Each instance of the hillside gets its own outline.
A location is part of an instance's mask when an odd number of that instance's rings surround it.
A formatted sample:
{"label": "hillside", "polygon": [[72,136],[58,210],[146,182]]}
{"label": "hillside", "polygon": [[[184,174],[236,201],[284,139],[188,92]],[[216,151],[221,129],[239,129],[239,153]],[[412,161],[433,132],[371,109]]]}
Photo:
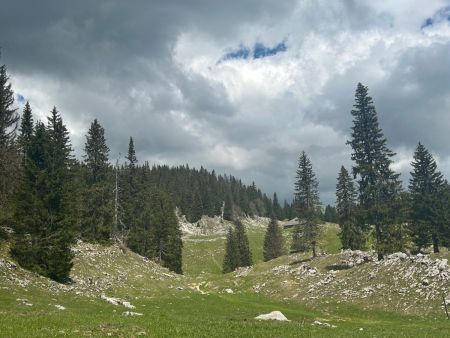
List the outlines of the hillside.
{"label": "hillside", "polygon": [[[307,255],[288,255],[269,262],[262,262],[262,244],[267,218],[245,219],[255,263],[254,267],[224,275],[220,273],[224,246],[223,231],[229,224],[204,218],[199,227],[206,234],[184,231],[184,276],[177,275],[142,257],[116,245],[106,247],[79,242],[73,249],[76,255],[72,272],[73,284],[62,285],[21,269],[7,256],[8,244],[2,241],[0,253],[0,336],[10,337],[87,336],[108,336],[131,337],[137,336],[164,337],[284,336],[389,336],[393,337],[426,336],[445,336],[450,324],[446,319],[441,297],[449,291],[449,268],[446,260],[449,256],[446,251],[438,256],[407,256],[403,254],[395,254],[378,263],[373,253],[345,251],[341,253],[337,245],[337,226],[332,224],[324,224],[320,246],[321,256],[310,261]],[[274,311],[280,310],[290,321],[281,323],[253,320],[257,315]],[[285,230],[285,236],[289,239],[289,230]],[[186,229],[193,225],[185,224]]]}

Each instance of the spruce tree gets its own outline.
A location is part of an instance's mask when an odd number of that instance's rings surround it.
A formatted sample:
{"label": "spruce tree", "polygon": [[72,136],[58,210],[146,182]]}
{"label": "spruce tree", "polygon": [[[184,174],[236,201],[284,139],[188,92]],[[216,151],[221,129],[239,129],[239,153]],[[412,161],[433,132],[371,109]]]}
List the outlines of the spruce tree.
{"label": "spruce tree", "polygon": [[135,201],[139,192],[138,172],[137,167],[137,160],[135,152],[134,142],[131,136],[128,147],[128,155],[125,157],[128,161],[123,171],[124,171],[123,175],[119,175],[123,181],[121,183],[122,193],[123,215],[123,221],[124,225],[128,230],[132,229],[135,225],[137,220],[137,215],[139,211],[136,205]]}
{"label": "spruce tree", "polygon": [[295,189],[295,193],[294,200],[297,216],[299,220],[303,220],[303,224],[297,226],[294,230],[291,250],[295,252],[299,251],[303,251],[307,248],[312,249],[313,258],[316,256],[316,247],[319,230],[318,227],[318,212],[320,209],[320,202],[318,190],[318,182],[312,167],[312,163],[304,151],[300,155],[298,167],[296,174]]}
{"label": "spruce tree", "polygon": [[64,123],[60,114],[54,106],[48,121],[47,129],[50,139],[50,158],[48,172],[48,182],[50,189],[50,193],[46,201],[46,208],[49,215],[49,221],[50,230],[54,239],[50,239],[51,248],[49,249],[47,257],[47,276],[58,281],[64,281],[68,279],[72,263],[72,255],[70,247],[74,242],[75,238],[75,222],[73,192],[74,189],[71,169],[73,165],[72,149],[67,128]]}
{"label": "spruce tree", "polygon": [[234,271],[240,264],[240,257],[237,244],[236,233],[231,226],[228,231],[226,242],[225,253],[223,264],[223,268],[222,269],[223,273],[228,273]]}
{"label": "spruce tree", "polygon": [[377,113],[372,99],[368,94],[368,88],[358,83],[356,91],[354,108],[351,112],[353,119],[351,138],[347,143],[351,145],[353,151],[351,157],[355,164],[352,169],[354,178],[358,178],[360,208],[362,212],[362,225],[366,228],[371,225],[375,226],[376,246],[379,260],[383,258],[383,247],[387,247],[385,242],[390,240],[387,229],[390,225],[392,211],[391,207],[401,191],[401,187],[398,174],[394,173],[390,167],[394,154],[386,145],[387,141],[379,127]]}
{"label": "spruce tree", "polygon": [[275,215],[276,219],[281,220],[284,218],[283,211],[279,203],[277,194],[274,191],[273,200],[273,205],[272,209],[273,211],[273,215]]}
{"label": "spruce tree", "polygon": [[70,247],[74,240],[73,220],[70,216],[70,192],[68,168],[69,160],[68,154],[63,152],[70,148],[67,137],[67,131],[58,113],[54,113],[47,129],[41,122],[37,124],[35,133],[31,139],[24,164],[24,174],[19,187],[15,212],[15,233],[11,249],[11,253],[23,267],[31,270],[60,282],[64,282],[68,280],[72,262],[72,255]]}
{"label": "spruce tree", "polygon": [[88,170],[88,175],[87,179],[90,184],[95,184],[99,182],[105,182],[109,166],[108,157],[109,149],[106,143],[104,128],[99,124],[96,118],[91,124],[86,137],[84,161]]}
{"label": "spruce tree", "polygon": [[127,164],[131,167],[134,167],[137,163],[138,162],[136,156],[134,145],[134,142],[132,137],[130,137],[129,143],[127,156],[125,158],[128,160],[129,164]]}
{"label": "spruce tree", "polygon": [[437,166],[433,157],[425,147],[419,142],[415,151],[412,164],[411,178],[409,183],[410,199],[411,197],[410,227],[413,241],[419,250],[423,249],[432,244],[434,252],[439,252],[440,239],[442,231],[441,214],[443,211],[440,207],[440,202],[444,188],[444,182],[442,174],[437,170]]}
{"label": "spruce tree", "polygon": [[17,177],[18,159],[15,141],[16,137],[16,130],[18,126],[19,116],[14,105],[14,96],[5,65],[1,65],[0,68],[0,225],[8,224],[11,216],[13,207],[12,198],[12,193]]}
{"label": "spruce tree", "polygon": [[364,236],[361,227],[357,225],[356,218],[357,205],[356,204],[357,194],[352,180],[349,173],[343,165],[341,168],[337,179],[336,192],[336,208],[338,220],[341,229],[340,236],[343,249],[362,249],[364,246]]}
{"label": "spruce tree", "polygon": [[241,267],[252,266],[252,256],[249,243],[248,237],[243,224],[240,220],[236,220],[235,223],[236,239],[239,255],[239,266]]}
{"label": "spruce tree", "polygon": [[268,261],[283,255],[285,253],[284,246],[284,240],[281,229],[275,217],[272,216],[270,221],[265,235],[264,242],[263,253],[264,261]]}
{"label": "spruce tree", "polygon": [[109,168],[108,157],[109,149],[106,143],[103,127],[98,122],[96,118],[91,124],[86,137],[84,160],[86,168],[86,178],[85,187],[83,193],[83,204],[80,228],[82,238],[88,241],[99,242],[108,242],[110,238],[111,234],[113,219],[113,199],[111,186],[108,182],[108,172]]}
{"label": "spruce tree", "polygon": [[23,110],[19,132],[20,132],[19,137],[19,145],[21,150],[22,158],[25,159],[27,153],[30,146],[30,143],[33,136],[33,122],[32,111],[29,102],[27,101]]}

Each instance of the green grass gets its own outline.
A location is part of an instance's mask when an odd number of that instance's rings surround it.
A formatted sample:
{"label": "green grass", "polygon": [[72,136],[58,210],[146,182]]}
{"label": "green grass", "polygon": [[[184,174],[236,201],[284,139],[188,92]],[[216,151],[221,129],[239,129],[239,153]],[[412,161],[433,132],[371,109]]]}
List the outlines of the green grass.
{"label": "green grass", "polygon": [[[157,337],[448,337],[450,323],[440,311],[421,315],[408,315],[389,309],[385,312],[369,302],[384,302],[382,298],[363,300],[367,303],[337,303],[338,298],[331,297],[327,300],[303,302],[300,297],[292,297],[292,292],[305,292],[304,280],[287,287],[285,281],[292,281],[292,276],[275,276],[270,272],[273,267],[307,258],[309,254],[282,257],[268,262],[262,262],[262,246],[265,228],[256,228],[248,231],[249,239],[255,265],[248,277],[235,278],[233,274],[222,275],[221,270],[225,236],[193,236],[184,242],[184,270],[187,277],[160,279],[157,273],[145,269],[145,264],[139,256],[129,253],[105,253],[94,258],[78,257],[74,269],[77,276],[101,276],[104,272],[114,276],[119,271],[126,273],[127,279],[122,287],[112,286],[105,291],[107,295],[128,299],[137,308],[132,310],[110,304],[96,296],[71,292],[54,292],[45,287],[30,286],[23,288],[11,283],[0,269],[0,337],[51,337],[56,336],[79,337],[134,337],[138,336]],[[321,235],[320,245],[322,250],[329,253],[339,253],[338,226],[327,225]],[[279,309],[291,322],[272,322],[256,321],[254,316]],[[323,271],[337,257],[327,256],[308,262]],[[272,293],[256,293],[251,290],[256,283],[267,283]],[[140,312],[142,316],[126,317],[121,314],[126,311]],[[311,325],[316,320],[333,325],[337,328]],[[6,246],[0,245],[0,257],[6,257]],[[340,271],[351,278],[358,270]],[[198,293],[195,286],[204,281],[201,288],[206,294]],[[35,278],[31,274],[19,272],[19,277]],[[34,306],[27,306],[16,299],[26,299]],[[234,294],[227,294],[222,291],[226,288],[234,289]],[[56,304],[66,307],[64,311],[56,309]],[[290,231],[285,230],[284,235],[289,239]],[[100,261],[104,263],[101,269],[97,268]],[[363,266],[360,272],[367,274]]]}
{"label": "green grass", "polygon": [[[26,295],[27,299],[34,304],[30,307],[19,305],[16,300],[17,294],[0,292],[1,315],[0,320],[0,335],[4,337],[105,336],[134,337],[140,335],[155,337],[323,337],[447,337],[450,322],[443,319],[425,318],[399,315],[391,313],[372,311],[365,311],[349,306],[335,305],[328,307],[334,309],[312,310],[301,305],[287,302],[279,303],[260,296],[246,294],[232,295],[202,295],[181,290],[177,296],[162,295],[154,300],[144,300],[135,302],[137,312],[144,313],[139,317],[124,317],[121,313],[127,309],[104,303],[97,299],[93,300],[66,294],[48,299],[47,293],[30,290]],[[279,309],[292,321],[288,322],[263,322],[252,319],[259,314],[268,312]],[[315,319],[338,326],[334,328],[312,325]],[[51,304],[57,303],[68,307],[65,311],[56,310]]]}

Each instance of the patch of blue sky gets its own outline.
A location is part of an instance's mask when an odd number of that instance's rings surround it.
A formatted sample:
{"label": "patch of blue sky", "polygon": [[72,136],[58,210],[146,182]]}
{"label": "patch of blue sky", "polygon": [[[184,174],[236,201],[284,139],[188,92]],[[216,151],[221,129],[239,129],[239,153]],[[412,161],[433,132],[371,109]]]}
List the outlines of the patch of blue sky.
{"label": "patch of blue sky", "polygon": [[24,96],[20,94],[17,94],[16,97],[17,101],[21,104],[25,103],[26,100]]}
{"label": "patch of blue sky", "polygon": [[431,17],[426,18],[421,27],[421,29],[423,29],[434,25],[434,24],[446,21],[450,22],[450,6],[447,6],[440,9]]}
{"label": "patch of blue sky", "polygon": [[250,59],[248,58],[256,59],[268,57],[273,56],[281,52],[287,51],[287,44],[283,41],[278,44],[274,47],[268,47],[261,43],[256,43],[252,49],[242,45],[236,50],[227,53],[217,62],[220,63],[228,60],[239,59]]}
{"label": "patch of blue sky", "polygon": [[281,42],[273,48],[269,48],[260,43],[255,44],[253,51],[253,58],[255,59],[262,58],[270,56],[273,56],[281,52],[285,52],[287,49],[285,42]]}

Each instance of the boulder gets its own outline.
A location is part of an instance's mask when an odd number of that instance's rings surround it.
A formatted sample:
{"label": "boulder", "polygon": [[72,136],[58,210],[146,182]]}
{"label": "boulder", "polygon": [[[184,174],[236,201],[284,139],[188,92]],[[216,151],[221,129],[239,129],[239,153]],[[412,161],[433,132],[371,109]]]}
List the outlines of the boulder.
{"label": "boulder", "polygon": [[255,318],[255,319],[260,320],[269,320],[286,321],[290,321],[279,311],[273,311],[267,314],[262,314],[256,317]]}

